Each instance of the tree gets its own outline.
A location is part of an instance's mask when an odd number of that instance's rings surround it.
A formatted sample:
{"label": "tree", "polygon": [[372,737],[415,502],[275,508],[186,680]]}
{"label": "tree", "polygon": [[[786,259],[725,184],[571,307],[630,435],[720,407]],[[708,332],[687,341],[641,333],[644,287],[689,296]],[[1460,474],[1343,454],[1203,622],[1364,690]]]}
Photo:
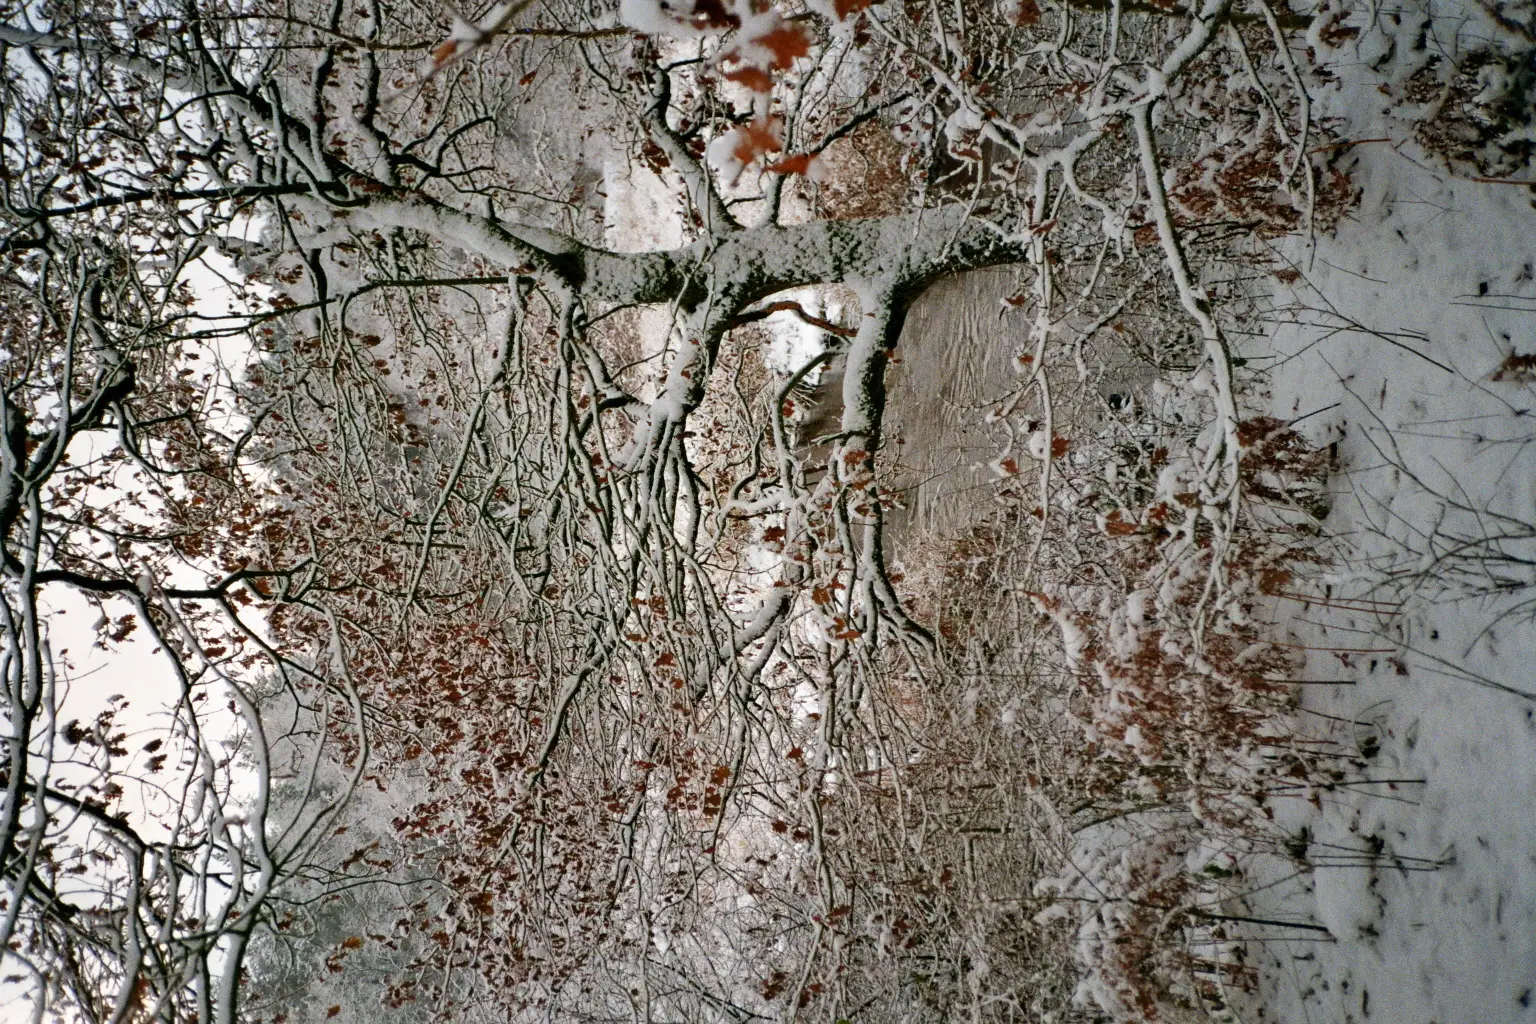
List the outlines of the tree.
{"label": "tree", "polygon": [[[1017,267],[1016,314],[1031,319],[1017,392],[998,411],[1009,440],[996,465],[1018,499],[1014,582],[1070,626],[1048,589],[1090,557],[1078,517],[1134,505],[1127,492],[1087,497],[1062,459],[1093,442],[1085,347],[1136,348],[1156,365],[1200,370],[1207,430],[1184,433],[1186,517],[1157,556],[1192,560],[1193,636],[1222,603],[1244,513],[1241,423],[1228,334],[1246,308],[1217,272],[1272,260],[1255,241],[1335,218],[1348,201],[1347,179],[1320,177],[1304,81],[1285,34],[1308,21],[1272,7],[1002,3],[770,6],[764,3],[502,3],[443,32],[436,11],[374,4],[66,4],[7,12],[5,257],[11,290],[4,518],[12,690],[4,873],[40,979],[83,954],[97,958],[60,1004],[91,1017],[276,1014],[239,991],[248,940],[259,924],[338,975],[372,955],[390,1006],[493,1017],[743,1019],[970,1006],[977,1016],[1038,1012],[1067,994],[1047,973],[1062,936],[1030,933],[1022,909],[977,911],[980,895],[1044,871],[1032,847],[976,854],[993,812],[1020,830],[1043,783],[996,739],[943,713],[968,641],[920,623],[889,561],[885,375],[912,305],[935,279],[982,267]],[[40,595],[51,585],[121,602],[169,658],[184,695],[171,732],[187,765],[169,836],[142,839],[95,795],[55,804],[90,821],[38,817],[60,770],[45,751],[69,730],[49,716]],[[36,870],[52,837],[82,831],[163,869],[185,855],[195,881],[161,881],[88,864],[93,895],[71,910]],[[623,180],[675,198],[679,245],[638,252],[609,247],[593,188]],[[810,447],[795,440],[795,389],[834,356],[843,366],[837,427]],[[763,363],[762,320],[787,312],[823,329],[827,350],[776,378]],[[186,372],[197,345],[222,352],[255,349],[227,421],[212,415],[218,384]],[[238,260],[226,316],[195,312],[186,276],[216,251]],[[93,509],[99,459],[139,467],[135,512]],[[399,896],[357,910],[383,927],[346,934],[323,916],[362,880]],[[802,286],[847,289],[841,320],[781,297]],[[199,886],[219,889],[187,922],[153,900],[185,901]],[[97,773],[106,786],[118,748],[104,719]],[[228,721],[195,704],[204,688],[234,700]],[[233,782],[235,748],[257,768],[253,794]],[[839,196],[856,173],[882,188],[860,203]],[[111,428],[118,437],[105,457],[72,446]],[[1155,473],[1158,446],[1141,437],[1130,460]],[[74,917],[111,918],[87,941]]]}
{"label": "tree", "polygon": [[[5,949],[8,997],[23,988],[38,1020],[51,1013],[81,1020],[236,1019],[243,952],[274,881],[302,866],[316,829],[338,802],[309,792],[281,819],[267,815],[272,780],[312,772],[280,721],[257,710],[251,675],[262,665],[271,684],[311,693],[316,672],[270,645],[252,605],[293,590],[304,567],[269,569],[246,553],[260,546],[261,493],[241,452],[249,438],[198,334],[187,271],[225,229],[236,206],[218,201],[225,190],[188,184],[195,159],[172,123],[181,113],[170,82],[104,42],[126,32],[119,12],[68,22],[74,35],[67,47],[10,26],[4,34],[4,308],[0,528],[4,541],[5,797],[0,813],[1,945]],[[93,685],[85,668],[103,662],[124,678]],[[72,628],[62,615],[83,609],[100,615]]]}

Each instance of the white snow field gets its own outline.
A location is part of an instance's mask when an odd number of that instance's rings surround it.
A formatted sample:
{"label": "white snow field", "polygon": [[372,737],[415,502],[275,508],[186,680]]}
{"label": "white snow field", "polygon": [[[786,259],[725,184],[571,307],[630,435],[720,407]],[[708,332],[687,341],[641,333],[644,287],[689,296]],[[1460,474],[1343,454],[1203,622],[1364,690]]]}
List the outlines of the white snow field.
{"label": "white snow field", "polygon": [[[1536,188],[1475,178],[1477,171],[1449,170],[1418,146],[1378,85],[1401,80],[1425,55],[1410,47],[1426,18],[1402,10],[1395,29],[1389,11],[1332,62],[1341,84],[1316,90],[1320,115],[1339,117],[1339,137],[1356,143],[1342,164],[1363,190],[1360,204],[1334,235],[1287,253],[1303,276],[1277,297],[1273,355],[1252,360],[1269,369],[1274,415],[1304,420],[1308,436],[1338,445],[1333,509],[1326,523],[1343,560],[1305,589],[1324,600],[1279,602],[1279,618],[1309,650],[1303,691],[1297,733],[1340,740],[1353,755],[1344,786],[1272,794],[1271,803],[1296,842],[1248,876],[1253,891],[1233,912],[1273,921],[1321,924],[1330,932],[1275,925],[1251,925],[1250,964],[1258,968],[1263,990],[1239,1019],[1309,1024],[1385,1021],[1394,1024],[1493,1024],[1536,1020],[1536,376],[1509,356],[1536,352]],[[1427,47],[1450,53],[1474,44],[1486,28],[1467,10],[1448,9],[1429,23]]]}

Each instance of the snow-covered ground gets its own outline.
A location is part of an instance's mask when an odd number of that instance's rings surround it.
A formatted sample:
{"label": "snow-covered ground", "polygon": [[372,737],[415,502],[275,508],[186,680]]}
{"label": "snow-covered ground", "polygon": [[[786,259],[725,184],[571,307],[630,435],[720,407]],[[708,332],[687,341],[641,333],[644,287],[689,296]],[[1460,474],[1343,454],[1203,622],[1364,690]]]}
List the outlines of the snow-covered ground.
{"label": "snow-covered ground", "polygon": [[[1322,91],[1323,112],[1343,117],[1343,139],[1392,139],[1356,145],[1346,166],[1364,193],[1357,209],[1332,237],[1291,253],[1304,277],[1279,297],[1273,359],[1254,351],[1253,365],[1268,366],[1275,415],[1305,420],[1310,437],[1339,445],[1334,507],[1326,525],[1339,542],[1342,563],[1303,589],[1325,600],[1282,602],[1281,617],[1309,651],[1306,679],[1339,683],[1304,687],[1297,731],[1341,741],[1367,768],[1351,767],[1348,786],[1276,796],[1276,813],[1297,841],[1250,877],[1245,913],[1268,920],[1324,924],[1332,937],[1307,929],[1255,926],[1251,960],[1261,973],[1263,995],[1241,1015],[1245,1021],[1479,1024],[1536,1020],[1536,535],[1536,383],[1497,370],[1511,352],[1536,352],[1536,189],[1455,176],[1413,145],[1354,53],[1340,56],[1341,89]],[[1367,61],[1385,51],[1366,38]]]}

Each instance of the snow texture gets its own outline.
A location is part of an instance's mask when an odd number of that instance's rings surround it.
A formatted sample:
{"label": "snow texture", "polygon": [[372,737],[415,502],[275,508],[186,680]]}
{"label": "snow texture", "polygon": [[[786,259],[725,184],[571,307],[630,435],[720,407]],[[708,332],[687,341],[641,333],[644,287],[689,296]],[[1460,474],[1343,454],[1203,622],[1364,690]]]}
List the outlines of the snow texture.
{"label": "snow texture", "polygon": [[[1335,504],[1326,526],[1347,545],[1326,602],[1284,602],[1278,610],[1310,651],[1305,679],[1346,683],[1303,687],[1299,727],[1344,742],[1367,766],[1358,776],[1393,781],[1316,790],[1272,802],[1293,837],[1292,859],[1247,880],[1254,893],[1240,912],[1275,920],[1319,922],[1333,939],[1271,927],[1255,931],[1263,993],[1241,1019],[1314,1024],[1359,1021],[1489,1024],[1536,1021],[1536,698],[1536,633],[1529,604],[1536,587],[1528,560],[1536,553],[1536,389],[1528,375],[1497,372],[1510,353],[1536,351],[1536,219],[1530,188],[1460,178],[1413,144],[1363,68],[1379,58],[1401,77],[1419,21],[1405,15],[1395,65],[1386,38],[1363,34],[1360,54],[1336,52],[1340,87],[1319,93],[1320,113],[1343,118],[1342,138],[1362,141],[1342,163],[1363,191],[1361,205],[1335,236],[1289,252],[1303,277],[1279,297],[1272,357],[1251,360],[1270,369],[1274,415],[1304,421],[1312,437],[1339,444]],[[1489,561],[1486,547],[1457,543],[1503,533],[1508,562]],[[1435,21],[1441,47],[1473,29]]]}

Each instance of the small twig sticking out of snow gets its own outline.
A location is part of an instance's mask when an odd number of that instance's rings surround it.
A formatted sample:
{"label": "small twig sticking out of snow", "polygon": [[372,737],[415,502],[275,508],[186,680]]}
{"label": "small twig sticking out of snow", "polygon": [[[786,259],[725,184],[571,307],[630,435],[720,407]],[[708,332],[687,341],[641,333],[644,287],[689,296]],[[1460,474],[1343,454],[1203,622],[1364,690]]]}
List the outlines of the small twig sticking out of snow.
{"label": "small twig sticking out of snow", "polygon": [[1399,144],[1387,136],[1374,138],[1351,140],[1346,140],[1326,145],[1315,147],[1307,151],[1309,155],[1315,155],[1336,150],[1362,145],[1377,143],[1387,143],[1395,146]]}

